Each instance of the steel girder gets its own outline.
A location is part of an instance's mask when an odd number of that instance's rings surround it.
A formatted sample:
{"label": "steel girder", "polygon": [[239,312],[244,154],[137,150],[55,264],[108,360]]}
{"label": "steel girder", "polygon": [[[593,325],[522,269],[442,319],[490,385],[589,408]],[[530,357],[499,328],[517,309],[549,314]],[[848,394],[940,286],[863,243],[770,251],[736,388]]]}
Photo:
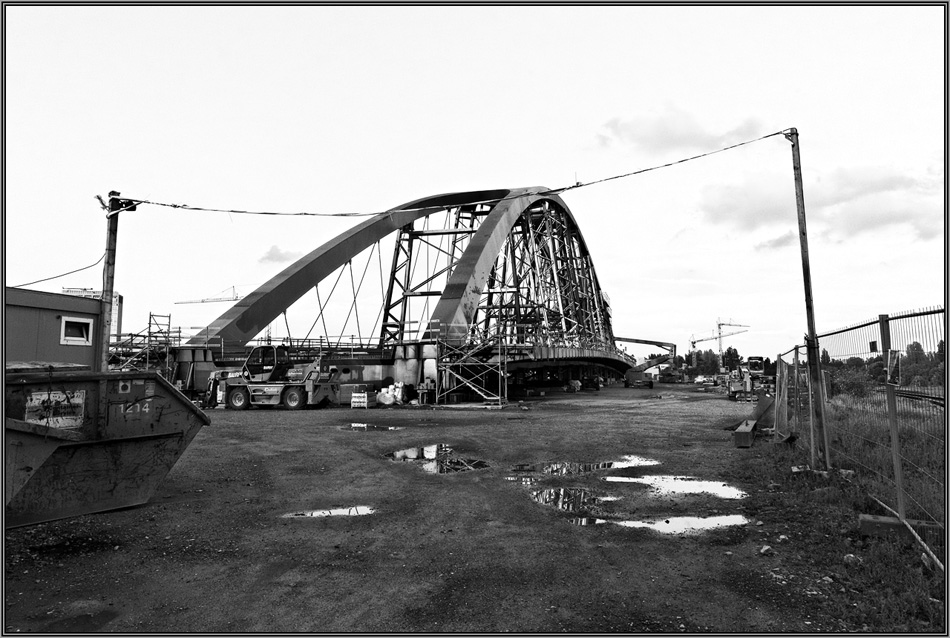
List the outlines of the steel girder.
{"label": "steel girder", "polygon": [[352,257],[382,238],[417,220],[450,207],[474,202],[495,200],[507,196],[508,190],[493,190],[445,194],[416,200],[372,217],[334,238],[294,263],[238,302],[187,343],[202,344],[219,339],[226,343],[246,343],[255,337],[287,308]]}

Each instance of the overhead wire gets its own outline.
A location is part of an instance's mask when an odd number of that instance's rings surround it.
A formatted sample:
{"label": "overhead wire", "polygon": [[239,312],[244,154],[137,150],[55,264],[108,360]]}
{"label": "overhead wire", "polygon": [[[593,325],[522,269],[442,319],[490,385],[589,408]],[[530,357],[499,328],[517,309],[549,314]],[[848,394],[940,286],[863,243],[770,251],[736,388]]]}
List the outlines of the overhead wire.
{"label": "overhead wire", "polygon": [[[779,135],[786,135],[792,129],[784,129],[753,139],[744,141],[693,156],[654,166],[587,182],[578,182],[572,185],[558,188],[536,191],[465,203],[467,205],[486,204],[515,199],[528,195],[553,195],[609,181],[625,178],[703,158]],[[353,217],[369,217],[398,212],[414,212],[440,207],[434,206],[403,208],[373,212],[345,212],[331,213],[309,212],[305,211],[293,213],[270,211],[258,211],[205,207],[153,201],[145,199],[123,198],[129,204],[121,210],[140,204],[159,206],[185,210],[207,212],[221,212],[237,214],[275,216]]]}
{"label": "overhead wire", "polygon": [[[441,208],[447,212],[453,206],[430,206],[394,209],[378,212],[359,212],[325,213],[303,211],[295,213],[271,211],[257,211],[195,206],[124,197],[126,205],[119,210],[110,212],[108,216],[123,212],[140,204],[151,205],[192,211],[271,216],[355,217],[370,217],[399,212],[414,212]],[[787,134],[790,128],[779,131],[703,153],[671,162],[587,182],[579,182],[565,187],[514,194],[502,197],[464,203],[469,206],[483,204],[496,204],[502,201],[517,199],[529,195],[554,195],[605,182],[629,177],[699,159],[779,135]],[[13,287],[20,287],[54,279],[87,269],[97,265],[105,256],[105,252],[96,263],[71,272]],[[321,308],[317,321],[322,318],[324,308],[317,289],[318,304]],[[352,267],[350,262],[351,287],[354,286]],[[329,295],[332,295],[340,278],[339,275]],[[316,320],[307,335],[308,338],[316,324]],[[343,329],[353,311],[352,306]],[[357,315],[357,329],[359,332],[359,320]],[[105,209],[105,202],[99,198]]]}
{"label": "overhead wire", "polygon": [[577,183],[574,185],[558,189],[553,189],[539,194],[558,194],[570,190],[618,179],[624,178],[668,167],[709,156],[769,138],[778,135],[786,134],[789,129],[783,130],[768,134],[755,139],[745,141],[694,156],[659,165],[605,178],[584,183]]}
{"label": "overhead wire", "polygon": [[106,254],[105,251],[100,258],[94,263],[88,266],[74,270],[69,272],[38,280],[13,286],[10,288],[17,288],[56,279],[85,270],[93,267],[100,263],[105,258]]}

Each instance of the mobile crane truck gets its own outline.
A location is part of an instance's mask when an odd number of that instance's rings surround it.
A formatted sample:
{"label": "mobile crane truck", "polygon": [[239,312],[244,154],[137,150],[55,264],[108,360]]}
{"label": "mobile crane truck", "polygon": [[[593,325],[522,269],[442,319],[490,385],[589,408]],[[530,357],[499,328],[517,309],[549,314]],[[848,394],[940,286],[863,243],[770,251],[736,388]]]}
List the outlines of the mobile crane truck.
{"label": "mobile crane truck", "polygon": [[213,372],[209,383],[209,403],[212,408],[222,402],[228,409],[243,410],[253,406],[283,406],[292,411],[321,403],[339,403],[339,373],[336,367],[321,373],[321,357],[307,364],[296,364],[292,361],[287,346],[261,345],[253,348],[240,369],[222,370]]}

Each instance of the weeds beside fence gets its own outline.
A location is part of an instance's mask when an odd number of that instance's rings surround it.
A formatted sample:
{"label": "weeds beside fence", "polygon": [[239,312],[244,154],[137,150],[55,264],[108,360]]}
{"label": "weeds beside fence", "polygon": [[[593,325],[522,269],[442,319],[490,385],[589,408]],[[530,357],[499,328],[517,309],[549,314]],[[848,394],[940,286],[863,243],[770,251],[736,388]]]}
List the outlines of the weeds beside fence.
{"label": "weeds beside fence", "polygon": [[[814,401],[821,399],[831,467],[853,471],[869,493],[911,527],[939,554],[944,555],[945,521],[946,428],[945,397],[945,309],[937,308],[885,316],[850,327],[818,335],[822,381]],[[811,405],[812,394],[802,345],[779,356],[777,373],[776,430],[785,435],[793,433],[810,445],[812,468],[818,467],[816,450],[825,446],[814,440]]]}

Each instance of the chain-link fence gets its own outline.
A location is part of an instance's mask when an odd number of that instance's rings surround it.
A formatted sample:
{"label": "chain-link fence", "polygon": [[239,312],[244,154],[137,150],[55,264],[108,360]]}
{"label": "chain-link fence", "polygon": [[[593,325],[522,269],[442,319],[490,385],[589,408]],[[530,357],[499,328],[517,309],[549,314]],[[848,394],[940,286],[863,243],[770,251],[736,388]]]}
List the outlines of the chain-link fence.
{"label": "chain-link fence", "polygon": [[[930,542],[943,543],[945,519],[946,428],[945,399],[945,312],[942,307],[887,316],[819,335],[823,419],[832,467],[854,471],[868,492]],[[816,450],[825,448],[822,442],[815,440],[814,421],[810,407],[810,384],[804,359],[805,348],[801,345],[780,356],[777,371],[776,432],[801,437],[810,444],[812,468],[818,467]]]}

